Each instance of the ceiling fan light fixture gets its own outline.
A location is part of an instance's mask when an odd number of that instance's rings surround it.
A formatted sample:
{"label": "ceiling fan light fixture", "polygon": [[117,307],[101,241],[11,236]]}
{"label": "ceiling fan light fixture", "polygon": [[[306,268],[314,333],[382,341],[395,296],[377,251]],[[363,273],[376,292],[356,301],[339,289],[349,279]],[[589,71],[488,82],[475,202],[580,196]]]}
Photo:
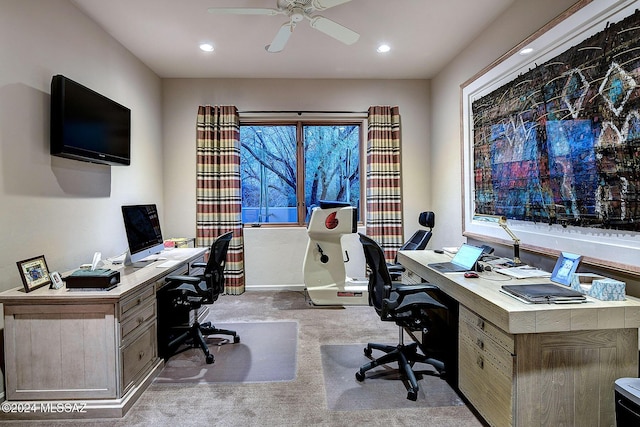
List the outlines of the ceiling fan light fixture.
{"label": "ceiling fan light fixture", "polygon": [[208,43],[201,43],[199,46],[200,49],[205,52],[212,52],[214,51],[214,47],[212,44]]}
{"label": "ceiling fan light fixture", "polygon": [[284,15],[289,19],[280,28],[272,42],[264,48],[269,52],[275,53],[283,50],[296,25],[304,20],[308,20],[311,27],[349,46],[358,41],[360,34],[330,19],[314,14],[316,12],[325,10],[352,1],[350,0],[276,0],[276,9],[260,8],[234,8],[220,7],[208,8],[208,12],[214,14],[249,15]]}
{"label": "ceiling fan light fixture", "polygon": [[390,51],[391,49],[389,45],[385,44],[381,44],[377,47],[376,51],[379,53],[386,53]]}

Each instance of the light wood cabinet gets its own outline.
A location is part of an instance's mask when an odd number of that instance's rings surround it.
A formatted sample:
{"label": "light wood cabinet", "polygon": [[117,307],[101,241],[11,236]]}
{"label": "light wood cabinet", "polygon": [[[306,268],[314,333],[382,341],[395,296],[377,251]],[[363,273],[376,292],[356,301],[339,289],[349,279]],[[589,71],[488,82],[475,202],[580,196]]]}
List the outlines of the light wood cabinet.
{"label": "light wood cabinet", "polygon": [[464,307],[460,307],[459,318],[459,373],[459,388],[491,425],[512,425],[515,357],[513,336],[505,333]]}
{"label": "light wood cabinet", "polygon": [[[418,284],[415,275],[438,286],[440,290],[458,304],[458,388],[491,426],[615,426],[614,384],[616,379],[624,377],[637,377],[639,357],[638,348],[638,329],[640,325],[640,301],[629,296],[626,301],[600,301],[589,298],[588,303],[565,305],[543,304],[524,304],[500,292],[502,282],[486,275],[476,278],[464,278],[462,274],[442,274],[427,266],[431,263],[446,261],[449,257],[428,251],[401,251],[397,257],[404,267],[413,274],[412,281]],[[531,283],[526,278],[518,283]]]}
{"label": "light wood cabinet", "polygon": [[125,393],[134,385],[136,380],[147,371],[158,357],[157,335],[156,298],[155,285],[150,285],[143,288],[123,300],[120,306],[120,327],[121,335],[119,352],[120,356],[121,392]]}
{"label": "light wood cabinet", "polygon": [[118,390],[115,376],[116,366],[114,304],[91,303],[79,305],[71,304],[19,305],[4,304],[5,332],[6,396],[8,400],[29,400],[88,399],[116,398]]}
{"label": "light wood cabinet", "polygon": [[0,293],[0,301],[3,305],[5,325],[5,387],[7,403],[21,404],[27,401],[83,403],[84,412],[66,413],[0,413],[0,419],[13,418],[27,419],[61,417],[90,418],[123,416],[165,365],[158,354],[158,305],[156,300],[157,290],[164,285],[164,277],[170,274],[189,274],[189,263],[203,260],[204,248],[181,248],[167,251],[166,258],[179,261],[176,265],[166,268],[152,265],[139,269],[129,267],[121,269],[121,284],[109,291],[70,291],[65,288],[56,290],[41,288],[27,294],[22,287]]}

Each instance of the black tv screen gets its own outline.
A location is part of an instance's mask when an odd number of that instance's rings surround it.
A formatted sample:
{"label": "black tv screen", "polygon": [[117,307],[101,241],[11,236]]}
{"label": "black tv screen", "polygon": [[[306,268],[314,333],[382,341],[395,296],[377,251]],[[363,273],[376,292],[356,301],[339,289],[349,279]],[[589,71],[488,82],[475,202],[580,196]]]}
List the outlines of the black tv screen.
{"label": "black tv screen", "polygon": [[130,109],[76,82],[61,75],[54,75],[51,82],[51,108],[50,151],[52,155],[96,163],[114,165],[130,165],[130,138],[131,116]]}

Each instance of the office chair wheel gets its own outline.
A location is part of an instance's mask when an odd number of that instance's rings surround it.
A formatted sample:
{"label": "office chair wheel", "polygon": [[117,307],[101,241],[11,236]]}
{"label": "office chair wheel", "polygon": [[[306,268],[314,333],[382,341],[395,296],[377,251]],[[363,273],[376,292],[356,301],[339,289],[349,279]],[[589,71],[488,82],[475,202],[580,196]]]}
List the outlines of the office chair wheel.
{"label": "office chair wheel", "polygon": [[370,347],[366,347],[365,349],[364,347],[364,352],[365,356],[370,357],[372,354],[372,349]]}
{"label": "office chair wheel", "polygon": [[356,379],[360,382],[363,382],[365,378],[365,374],[363,372],[359,371],[355,374]]}
{"label": "office chair wheel", "polygon": [[235,343],[239,343],[240,341],[240,337],[236,335],[235,337],[234,335],[234,339],[233,342]]}
{"label": "office chair wheel", "polygon": [[214,356],[210,354],[206,355],[206,362],[207,364],[211,364],[214,363]]}
{"label": "office chair wheel", "polygon": [[408,400],[415,401],[417,400],[417,393],[415,390],[411,389],[408,391],[407,398]]}

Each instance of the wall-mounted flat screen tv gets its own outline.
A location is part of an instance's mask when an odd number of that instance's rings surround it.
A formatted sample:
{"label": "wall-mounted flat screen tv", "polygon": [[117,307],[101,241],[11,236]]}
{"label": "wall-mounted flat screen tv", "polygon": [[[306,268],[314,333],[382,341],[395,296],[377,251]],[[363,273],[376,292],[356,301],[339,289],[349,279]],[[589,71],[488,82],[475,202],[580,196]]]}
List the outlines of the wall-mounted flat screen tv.
{"label": "wall-mounted flat screen tv", "polygon": [[72,80],[61,75],[54,75],[51,82],[51,100],[50,151],[52,155],[96,163],[112,165],[130,165],[130,139],[131,117],[130,109]]}

